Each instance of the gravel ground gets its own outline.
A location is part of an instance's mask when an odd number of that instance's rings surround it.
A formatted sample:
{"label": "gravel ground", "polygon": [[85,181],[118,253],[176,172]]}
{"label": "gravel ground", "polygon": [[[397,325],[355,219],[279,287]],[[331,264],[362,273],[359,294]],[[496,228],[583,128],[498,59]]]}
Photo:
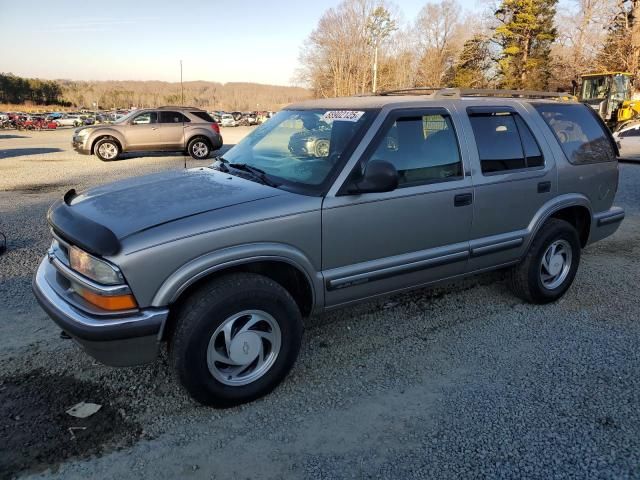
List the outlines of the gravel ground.
{"label": "gravel ground", "polygon": [[[542,307],[524,304],[508,293],[498,272],[436,290],[419,291],[309,319],[299,361],[287,380],[271,395],[249,405],[222,411],[197,406],[175,385],[164,356],[151,366],[115,370],[95,363],[70,341],[60,340],[57,328],[36,305],[30,291],[30,279],[49,242],[44,216],[49,204],[71,186],[83,188],[117,178],[182,166],[183,157],[160,156],[129,159],[109,165],[68,151],[69,132],[18,133],[21,138],[8,138],[0,132],[0,230],[8,235],[10,251],[0,258],[0,405],[0,434],[0,477],[75,478],[382,478],[639,478],[640,474],[640,330],[636,285],[640,284],[639,252],[640,226],[640,164],[622,164],[617,203],[627,209],[627,218],[616,235],[586,249],[573,287],[560,302]],[[74,440],[60,412],[83,399],[105,405],[88,428],[91,438]],[[235,129],[223,132],[227,143],[240,137],[245,131]],[[35,451],[28,455],[11,455],[22,443]],[[16,399],[23,399],[17,412]]]}

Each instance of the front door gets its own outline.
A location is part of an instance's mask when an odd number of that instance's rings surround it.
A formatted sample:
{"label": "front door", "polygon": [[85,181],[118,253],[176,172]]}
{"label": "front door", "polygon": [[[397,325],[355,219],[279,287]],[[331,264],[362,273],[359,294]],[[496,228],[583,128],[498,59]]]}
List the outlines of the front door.
{"label": "front door", "polygon": [[133,117],[130,123],[126,128],[127,150],[154,150],[159,148],[161,138],[159,129],[157,112],[147,111],[139,114]]}
{"label": "front door", "polygon": [[322,261],[326,290],[326,305],[330,307],[369,297],[431,282],[464,273],[469,252],[468,241],[472,220],[473,199],[471,178],[466,174],[452,118],[445,109],[411,109],[392,111],[355,169],[364,169],[369,160],[384,160],[393,164],[399,172],[399,188],[391,192],[356,194],[337,193],[326,197],[323,205],[322,222]]}

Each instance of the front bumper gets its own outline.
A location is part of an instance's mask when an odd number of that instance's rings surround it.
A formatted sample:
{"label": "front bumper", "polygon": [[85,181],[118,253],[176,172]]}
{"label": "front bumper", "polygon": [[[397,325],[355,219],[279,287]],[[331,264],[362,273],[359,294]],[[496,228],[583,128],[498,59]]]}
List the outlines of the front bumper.
{"label": "front bumper", "polygon": [[113,366],[129,366],[152,362],[157,356],[161,334],[168,315],[168,309],[145,309],[119,316],[101,316],[90,314],[76,307],[66,300],[52,284],[55,280],[56,270],[46,257],[41,263],[33,280],[33,290],[37,300],[46,313],[90,355],[102,363]]}
{"label": "front bumper", "polygon": [[82,154],[87,154],[87,155],[91,154],[91,150],[87,143],[88,137],[82,137],[74,135],[72,139],[72,146],[75,151]]}

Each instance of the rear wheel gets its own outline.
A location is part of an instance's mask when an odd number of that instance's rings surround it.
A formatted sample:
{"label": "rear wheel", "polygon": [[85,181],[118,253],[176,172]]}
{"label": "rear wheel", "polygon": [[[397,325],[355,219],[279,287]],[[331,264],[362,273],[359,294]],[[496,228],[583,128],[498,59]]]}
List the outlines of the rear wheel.
{"label": "rear wheel", "polygon": [[572,225],[565,221],[553,218],[548,220],[539,231],[523,261],[509,271],[508,280],[512,291],[519,297],[531,303],[542,304],[552,302],[562,297],[571,285],[575,277],[580,260],[581,248],[577,231]]}
{"label": "rear wheel", "polygon": [[104,161],[112,161],[117,159],[119,155],[121,150],[119,144],[114,140],[110,138],[106,138],[104,139],[98,140],[94,147],[94,152],[98,158]]}
{"label": "rear wheel", "polygon": [[206,159],[210,156],[211,151],[211,147],[210,143],[207,139],[198,137],[191,140],[188,144],[187,150],[191,157],[197,160],[201,160]]}
{"label": "rear wheel", "polygon": [[170,339],[170,358],[180,382],[190,395],[198,402],[216,407],[229,407],[254,400],[270,392],[284,379],[296,360],[300,348],[302,333],[301,314],[293,298],[283,287],[269,278],[254,274],[238,273],[222,277],[207,284],[193,294],[178,314],[174,331]]}

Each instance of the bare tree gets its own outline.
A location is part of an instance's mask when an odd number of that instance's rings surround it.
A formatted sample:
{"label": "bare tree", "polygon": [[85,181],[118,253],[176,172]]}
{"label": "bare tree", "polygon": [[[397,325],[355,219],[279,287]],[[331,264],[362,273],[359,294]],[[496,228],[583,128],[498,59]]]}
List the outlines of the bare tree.
{"label": "bare tree", "polygon": [[558,37],[552,48],[552,52],[554,59],[554,74],[553,84],[558,88],[568,88],[573,82],[577,83],[581,74],[585,73],[594,69],[594,63],[607,34],[607,29],[612,21],[618,0],[571,0],[564,9],[558,11],[555,22],[558,30]]}
{"label": "bare tree", "polygon": [[418,75],[419,80],[423,85],[432,86],[440,86],[447,70],[452,66],[464,43],[473,33],[465,29],[460,6],[455,0],[443,0],[438,3],[427,3],[420,12],[415,24],[415,31],[420,47],[421,56]]}

